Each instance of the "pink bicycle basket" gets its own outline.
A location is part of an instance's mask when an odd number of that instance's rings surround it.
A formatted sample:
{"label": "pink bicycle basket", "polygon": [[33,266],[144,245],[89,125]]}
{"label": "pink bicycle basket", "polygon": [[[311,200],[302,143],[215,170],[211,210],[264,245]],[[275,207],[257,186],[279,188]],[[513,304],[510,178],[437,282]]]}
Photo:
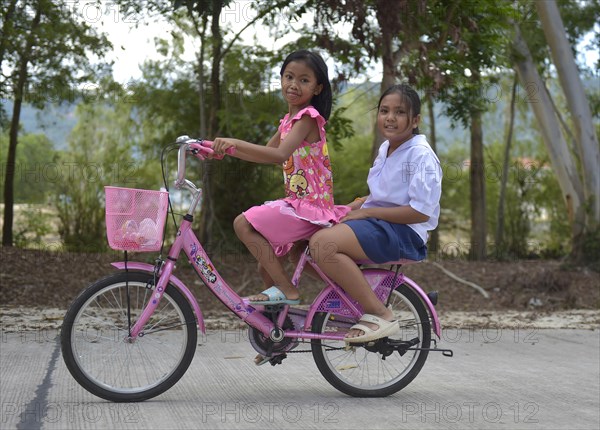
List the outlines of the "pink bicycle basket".
{"label": "pink bicycle basket", "polygon": [[107,236],[110,247],[115,250],[142,252],[151,252],[160,250],[163,236],[168,206],[169,193],[165,191],[146,190],[106,186],[105,190],[106,208],[105,212]]}

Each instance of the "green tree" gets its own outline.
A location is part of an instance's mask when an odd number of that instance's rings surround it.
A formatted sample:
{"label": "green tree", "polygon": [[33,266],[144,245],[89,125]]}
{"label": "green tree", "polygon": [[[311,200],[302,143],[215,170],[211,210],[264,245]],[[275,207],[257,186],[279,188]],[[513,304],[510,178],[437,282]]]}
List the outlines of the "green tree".
{"label": "green tree", "polygon": [[370,158],[373,135],[373,124],[376,118],[376,107],[378,99],[378,91],[379,85],[367,82],[356,86],[349,86],[346,91],[341,94],[338,101],[339,106],[344,109],[344,116],[352,119],[353,135],[340,140],[339,145],[331,145],[330,154],[334,179],[334,197],[337,204],[346,204],[352,201],[357,197],[368,195],[368,187],[366,181],[370,166]]}
{"label": "green tree", "polygon": [[[586,237],[598,237],[600,230],[600,200],[598,196],[600,188],[600,153],[596,129],[593,123],[591,106],[584,91],[572,51],[576,41],[596,24],[600,5],[597,1],[587,2],[566,1],[560,3],[560,9],[555,1],[535,2],[536,14],[530,9],[532,5],[525,3],[524,10],[537,18],[524,23],[514,23],[514,63],[523,86],[527,88],[531,106],[540,125],[540,130],[561,188],[563,199],[569,216],[571,228],[571,257],[575,262],[592,261],[597,262],[600,258],[595,244],[588,251]],[[551,73],[547,68],[552,57],[566,101],[566,110],[558,107],[547,88],[545,74]],[[560,10],[564,13],[567,23],[563,24]],[[546,38],[539,32],[540,25]]]}
{"label": "green tree", "polygon": [[[441,98],[446,104],[446,113],[470,130],[470,184],[471,226],[470,257],[475,260],[484,260],[487,254],[487,215],[485,185],[484,139],[482,121],[483,114],[489,107],[491,100],[486,97],[485,89],[490,80],[485,78],[484,74],[489,74],[494,67],[504,66],[507,62],[506,49],[508,37],[504,30],[508,24],[507,18],[509,11],[503,2],[487,1],[489,2],[466,2],[459,15],[457,29],[461,33],[457,51],[446,51],[442,56],[443,61],[441,66],[450,72],[452,88]],[[496,82],[493,74],[490,82]]]}
{"label": "green tree", "polygon": [[[245,24],[238,32],[232,31],[230,26],[224,24],[220,14],[234,2],[227,0],[180,0],[173,2],[165,0],[149,0],[142,2],[127,0],[117,2],[126,10],[135,10],[146,14],[155,12],[164,16],[186,35],[199,39],[200,47],[196,56],[198,60],[192,71],[193,75],[189,75],[189,83],[195,87],[195,99],[192,105],[197,111],[194,127],[185,129],[178,133],[196,135],[206,138],[213,138],[224,132],[224,125],[222,121],[224,97],[227,87],[222,74],[227,57],[238,59],[234,54],[242,34],[249,28],[262,20],[268,21],[278,10],[288,6],[289,2],[281,0],[277,1],[252,3],[253,16],[244,16]],[[209,240],[213,222],[217,218],[211,202],[219,197],[213,185],[218,178],[213,171],[214,163],[206,162],[202,173],[203,189],[206,197],[202,204],[199,236],[204,241]],[[258,42],[256,48],[261,50]],[[249,49],[246,54],[252,55]]]}
{"label": "green tree", "polygon": [[504,250],[504,234],[505,214],[506,188],[507,184],[513,133],[516,110],[516,92],[518,84],[518,79],[515,73],[510,94],[509,109],[509,119],[505,134],[506,134],[504,150],[503,156],[502,173],[500,181],[500,186],[498,198],[498,207],[496,213],[495,244],[497,249]]}
{"label": "green tree", "polygon": [[24,101],[29,101],[38,107],[42,107],[51,99],[58,101],[69,97],[78,83],[87,81],[97,71],[88,60],[91,53],[101,58],[111,45],[105,37],[98,35],[91,26],[86,23],[70,10],[66,1],[56,2],[48,0],[38,0],[16,1],[12,0],[2,12],[3,29],[0,49],[2,72],[0,86],[0,96],[13,99],[14,103],[10,121],[9,140],[6,165],[4,188],[4,219],[2,241],[3,246],[13,246],[13,211],[16,162],[21,107]]}
{"label": "green tree", "polygon": [[[275,52],[263,47],[260,40],[253,40],[247,45],[240,42],[241,35],[254,24],[261,22],[283,36],[290,25],[276,27],[282,16],[278,11],[288,9],[290,15],[296,15],[295,5],[284,1],[249,3],[250,9],[245,8],[242,28],[235,33],[225,20],[232,12],[227,1],[184,1],[173,3],[162,1],[134,2],[124,1],[124,7],[139,8],[144,13],[150,10],[163,14],[178,29],[171,40],[159,41],[159,51],[168,61],[149,61],[144,67],[144,78],[135,88],[136,103],[148,156],[179,135],[186,134],[210,139],[220,135],[234,136],[256,143],[266,143],[275,132],[286,108],[280,95],[278,68],[294,44]],[[204,242],[211,241],[215,232],[220,235],[213,242],[222,243],[220,239],[230,231],[233,217],[249,206],[282,196],[281,168],[248,163],[227,157],[225,160],[203,162],[200,174],[204,196],[198,224],[199,235]],[[337,109],[330,119],[328,127],[328,140],[334,146],[342,137],[351,134],[350,122],[341,115],[342,109]],[[181,34],[195,38],[199,46],[194,65],[180,60],[182,51]]]}
{"label": "green tree", "polygon": [[[146,176],[139,160],[133,159],[133,152],[136,135],[136,128],[131,117],[131,106],[126,103],[118,103],[112,106],[99,101],[80,104],[77,108],[78,122],[69,137],[68,150],[61,154],[59,162],[63,179],[59,185],[54,201],[60,223],[59,232],[67,250],[72,251],[91,251],[96,252],[106,249],[104,214],[104,186],[109,185],[139,188],[158,189],[160,183],[157,174],[150,180]],[[159,171],[156,164],[153,172]]]}
{"label": "green tree", "polygon": [[[161,52],[173,60],[169,63],[160,61],[147,62],[143,67],[143,79],[132,88],[137,121],[139,125],[140,145],[143,157],[148,161],[158,159],[161,149],[178,135],[189,134],[196,137],[208,137],[190,132],[198,129],[199,106],[197,100],[194,71],[177,61],[178,55],[173,44],[165,41],[161,45]],[[232,55],[225,59],[222,68],[222,108],[219,112],[218,118],[225,135],[239,136],[254,142],[266,142],[276,131],[279,117],[285,107],[278,92],[263,89],[264,83],[270,81],[270,56],[255,47],[236,46],[232,50]],[[220,234],[215,243],[222,243],[222,235],[230,235],[232,218],[252,204],[277,197],[281,187],[281,173],[270,166],[258,165],[227,157],[219,161],[205,161],[199,165],[191,162],[188,177],[195,182],[201,181],[204,194],[204,207],[208,207],[216,216],[211,229]],[[207,192],[207,179],[211,184],[212,193]],[[202,226],[203,220],[196,220],[198,227]],[[167,162],[177,161],[172,157]],[[176,167],[170,164],[171,172]]]}
{"label": "green tree", "polygon": [[[15,169],[14,182],[15,186],[14,203],[43,203],[47,202],[50,192],[55,189],[56,184],[60,181],[60,176],[57,162],[57,154],[48,138],[42,134],[23,134],[20,140],[20,147],[15,162]],[[3,187],[5,178],[4,171],[9,143],[8,134],[1,134],[0,139],[0,186]],[[4,202],[3,195],[0,195],[0,201]]]}
{"label": "green tree", "polygon": [[[447,105],[446,113],[471,130],[471,190],[471,217],[472,223],[471,256],[476,259],[484,259],[486,252],[486,221],[483,146],[483,130],[481,126],[481,117],[486,108],[486,99],[481,95],[486,81],[484,73],[507,62],[501,57],[508,38],[502,31],[506,26],[511,4],[507,2],[428,0],[391,2],[384,0],[358,1],[314,0],[306,3],[314,6],[317,19],[316,41],[334,51],[360,71],[369,60],[378,59],[382,61],[383,69],[381,92],[399,79],[408,80],[414,85],[432,92]],[[331,27],[338,22],[348,23],[351,27],[352,44],[342,41],[331,31]],[[372,156],[382,140],[376,137],[372,152]],[[361,48],[351,48],[354,44]]]}

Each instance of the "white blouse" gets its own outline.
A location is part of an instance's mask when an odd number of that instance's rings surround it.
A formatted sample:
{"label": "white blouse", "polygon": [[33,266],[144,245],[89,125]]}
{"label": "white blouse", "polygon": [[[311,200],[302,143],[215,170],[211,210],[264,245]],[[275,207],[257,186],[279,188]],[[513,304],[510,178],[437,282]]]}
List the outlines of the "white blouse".
{"label": "white blouse", "polygon": [[405,142],[388,157],[389,141],[385,141],[380,147],[378,155],[369,173],[367,181],[369,187],[370,195],[362,206],[363,208],[378,207],[410,206],[417,211],[430,217],[425,223],[407,224],[427,243],[427,232],[436,228],[439,219],[442,175],[441,163],[427,141],[425,135],[416,135],[409,140]]}

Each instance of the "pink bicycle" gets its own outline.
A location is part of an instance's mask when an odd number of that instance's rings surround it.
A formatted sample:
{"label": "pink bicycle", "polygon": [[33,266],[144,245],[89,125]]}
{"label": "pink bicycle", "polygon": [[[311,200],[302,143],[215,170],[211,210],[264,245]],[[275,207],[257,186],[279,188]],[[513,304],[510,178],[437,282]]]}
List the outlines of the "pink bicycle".
{"label": "pink bicycle", "polygon": [[[205,333],[205,325],[201,309],[192,293],[173,273],[182,250],[205,285],[227,308],[248,325],[250,343],[257,352],[268,358],[272,365],[280,364],[287,355],[294,352],[311,352],[319,370],[328,382],[344,394],[361,397],[387,396],[401,390],[415,378],[422,368],[430,351],[438,351],[452,357],[452,350],[436,348],[432,332],[440,339],[440,324],[435,308],[437,292],[426,294],[417,284],[399,271],[404,261],[390,263],[390,269],[362,268],[363,273],[379,298],[390,306],[402,329],[398,335],[363,344],[348,346],[343,337],[363,313],[359,305],[325,275],[312,261],[308,250],[302,255],[293,275],[293,283],[297,286],[304,267],[309,263],[319,274],[326,285],[307,310],[286,305],[251,305],[234,291],[221,277],[191,229],[193,214],[202,197],[202,191],[185,177],[186,156],[191,154],[203,160],[210,151],[211,142],[181,136],[169,149],[178,148],[178,171],[174,187],[191,191],[191,203],[178,228],[176,237],[165,260],[159,258],[154,266],[146,263],[125,261],[113,263],[119,272],[93,283],[76,298],[65,315],[61,333],[62,354],[69,371],[78,383],[94,395],[115,402],[134,402],[150,399],[168,390],[185,374],[196,351],[198,329]],[[108,239],[112,248],[121,250],[156,251],[162,247],[163,228],[169,203],[168,192],[106,187],[106,215]],[[310,350],[297,350],[300,344],[310,344]]]}

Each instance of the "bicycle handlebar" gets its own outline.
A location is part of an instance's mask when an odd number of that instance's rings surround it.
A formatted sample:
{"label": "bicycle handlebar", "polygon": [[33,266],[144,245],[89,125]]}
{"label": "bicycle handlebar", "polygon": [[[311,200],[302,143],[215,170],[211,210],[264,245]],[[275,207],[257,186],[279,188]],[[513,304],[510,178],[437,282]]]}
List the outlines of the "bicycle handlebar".
{"label": "bicycle handlebar", "polygon": [[212,148],[213,142],[206,140],[200,140],[195,142],[189,143],[189,147],[192,153],[198,158],[202,160],[207,159],[208,155],[212,155],[211,159],[223,159],[224,155],[233,155],[235,152],[235,148],[233,147],[228,148],[225,152],[225,154],[216,154],[215,153]]}
{"label": "bicycle handlebar", "polygon": [[[186,157],[188,152],[200,159],[204,160],[209,157],[213,159],[222,159],[225,154],[215,154],[212,148],[213,142],[207,140],[190,138],[189,136],[181,136],[176,139],[176,143],[180,145],[178,156],[178,164],[177,179],[175,185],[178,186],[182,186],[186,183],[185,174],[185,165]],[[227,154],[232,156],[235,152],[235,147],[230,147],[224,152]]]}

